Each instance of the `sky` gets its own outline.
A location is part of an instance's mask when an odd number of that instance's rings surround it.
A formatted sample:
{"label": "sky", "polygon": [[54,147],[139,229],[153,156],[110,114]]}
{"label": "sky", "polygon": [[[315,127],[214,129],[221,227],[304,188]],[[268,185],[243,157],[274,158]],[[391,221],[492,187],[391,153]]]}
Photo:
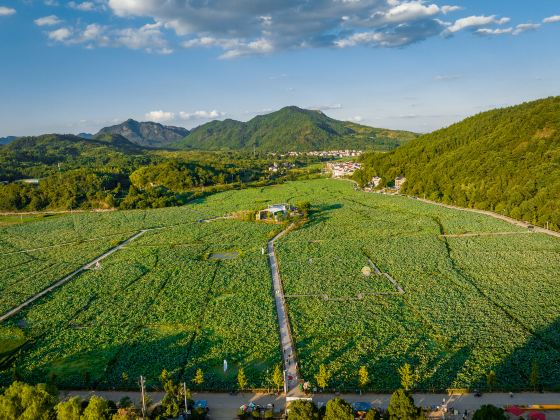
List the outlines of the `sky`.
{"label": "sky", "polygon": [[489,109],[560,94],[560,1],[554,0],[99,0],[0,0],[0,136],[57,133],[97,132],[100,128],[132,118],[191,128],[214,119],[246,119],[290,105],[319,110],[334,118],[355,121],[371,126],[429,132]]}

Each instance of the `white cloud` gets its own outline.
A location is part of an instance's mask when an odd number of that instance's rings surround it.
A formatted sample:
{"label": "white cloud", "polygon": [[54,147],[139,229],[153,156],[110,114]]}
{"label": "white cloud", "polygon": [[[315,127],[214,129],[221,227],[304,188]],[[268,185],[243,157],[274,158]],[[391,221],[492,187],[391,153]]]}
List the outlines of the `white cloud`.
{"label": "white cloud", "polygon": [[[421,0],[308,0],[258,1],[236,0],[187,1],[171,0],[163,2],[159,0],[108,0],[107,6],[119,17],[133,16],[151,18],[163,24],[165,28],[174,30],[178,36],[188,38],[180,44],[185,48],[217,48],[223,50],[220,57],[225,59],[251,55],[260,55],[288,49],[342,46],[359,43],[363,39],[368,39],[366,45],[388,47],[404,46],[442,33],[446,26],[436,18],[443,14],[444,10],[436,4]],[[456,11],[456,6],[445,6],[445,12]],[[365,33],[378,35],[359,35],[356,39],[351,36]]]}
{"label": "white cloud", "polygon": [[246,42],[240,39],[216,38],[207,36],[188,40],[182,43],[183,48],[206,47],[218,47],[226,51],[219,57],[223,59],[229,59],[251,54],[264,54],[272,52],[274,50],[274,46],[267,40],[263,38],[250,42]]}
{"label": "white cloud", "polygon": [[459,6],[455,6],[445,5],[441,7],[441,11],[445,14],[446,14],[457,11],[462,10],[463,8]]}
{"label": "white cloud", "polygon": [[541,26],[540,24],[527,23],[523,24],[519,24],[515,27],[501,28],[480,28],[476,30],[476,34],[489,36],[496,35],[508,35],[506,34],[518,35],[524,32],[528,31],[532,31],[537,29]]}
{"label": "white cloud", "polygon": [[426,5],[419,1],[415,1],[413,2],[408,2],[402,3],[390,9],[385,13],[378,13],[378,16],[383,16],[384,20],[388,22],[398,23],[410,21],[424,18],[436,15],[440,12],[440,8],[434,4]]}
{"label": "white cloud", "polygon": [[511,20],[506,17],[502,18],[498,18],[494,15],[489,16],[471,16],[459,19],[453,24],[447,28],[447,32],[453,33],[469,28],[474,28],[492,24],[502,25],[507,23]]}
{"label": "white cloud", "polygon": [[161,122],[165,122],[173,120],[175,117],[175,113],[172,112],[168,112],[160,110],[155,110],[157,111],[152,111],[145,114],[145,118],[150,121]]}
{"label": "white cloud", "polygon": [[354,121],[359,123],[363,121],[363,117],[359,115],[355,116],[353,118]]}
{"label": "white cloud", "polygon": [[132,49],[142,49],[148,52],[152,52],[164,54],[168,54],[174,51],[168,47],[168,44],[160,29],[162,25],[159,22],[154,24],[147,24],[139,28],[127,28],[115,31],[114,36],[113,45],[118,46],[123,46]]}
{"label": "white cloud", "polygon": [[533,31],[537,29],[541,26],[541,24],[525,23],[523,24],[518,24],[515,28],[512,33],[513,35],[517,35],[527,31]]}
{"label": "white cloud", "polygon": [[16,13],[16,10],[13,8],[6,7],[2,6],[0,6],[0,16],[8,16],[12,15]]}
{"label": "white cloud", "polygon": [[513,32],[513,28],[509,27],[510,28],[495,28],[497,29],[481,28],[476,30],[476,33],[480,35],[497,35],[510,34]]}
{"label": "white cloud", "polygon": [[198,119],[202,120],[207,119],[214,119],[222,117],[226,115],[226,113],[215,110],[207,111],[202,110],[198,110],[191,113],[187,112],[183,112],[183,111],[179,113],[180,118],[184,120],[191,120]]}
{"label": "white cloud", "polygon": [[332,104],[322,105],[307,107],[307,109],[314,110],[324,111],[331,110],[336,110],[341,109],[343,108],[341,104],[339,103],[335,103],[337,104]]}
{"label": "white cloud", "polygon": [[38,26],[52,26],[60,24],[62,21],[55,15],[49,15],[51,16],[47,16],[39,18],[34,20],[34,23]]}
{"label": "white cloud", "polygon": [[124,47],[139,50],[144,50],[151,53],[166,54],[174,52],[168,45],[167,41],[160,30],[161,24],[148,24],[138,28],[129,28],[115,29],[94,23],[81,28],[61,28],[61,30],[50,32],[48,36],[51,40],[63,43],[67,45],[74,45],[83,44],[89,49],[100,47]]}
{"label": "white cloud", "polygon": [[72,35],[72,31],[68,28],[62,28],[49,32],[48,33],[48,38],[54,41],[61,42],[67,41]]}
{"label": "white cloud", "polygon": [[74,1],[70,1],[68,4],[69,7],[75,9],[75,10],[86,11],[95,11],[97,8],[96,4],[90,1],[85,1],[80,3]]}
{"label": "white cloud", "polygon": [[556,16],[551,16],[544,19],[543,18],[543,23],[555,23],[560,22],[560,15],[554,15]]}

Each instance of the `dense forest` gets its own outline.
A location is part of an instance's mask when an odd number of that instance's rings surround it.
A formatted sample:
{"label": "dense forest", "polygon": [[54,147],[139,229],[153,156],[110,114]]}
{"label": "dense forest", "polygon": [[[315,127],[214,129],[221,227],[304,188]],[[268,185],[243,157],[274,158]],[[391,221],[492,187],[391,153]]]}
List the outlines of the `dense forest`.
{"label": "dense forest", "polygon": [[369,127],[349,122],[338,121],[327,116],[319,111],[302,109],[291,105],[278,111],[256,117],[247,122],[242,122],[229,119],[222,121],[213,121],[192,130],[189,135],[174,144],[177,148],[204,150],[234,150],[251,149],[280,152],[347,149],[360,149],[391,150],[417,137],[415,133]]}
{"label": "dense forest", "polygon": [[[118,135],[106,134],[91,140],[69,135],[52,135],[19,138],[0,148],[0,210],[14,211],[67,210],[74,209],[149,208],[179,205],[200,196],[225,189],[240,188],[250,185],[262,185],[281,182],[299,176],[306,176],[320,169],[306,170],[308,164],[314,162],[316,158],[290,158],[285,169],[272,173],[268,171],[269,164],[279,159],[273,156],[245,154],[238,152],[188,152],[158,151],[141,147]],[[38,183],[23,180],[36,179]]]}
{"label": "dense forest", "polygon": [[560,229],[560,96],[545,99],[481,113],[449,127],[420,137],[390,153],[370,153],[363,156],[364,169],[355,174],[354,179],[364,186],[375,174],[383,178],[380,188],[388,184],[398,175],[406,176],[406,181],[402,189],[403,193],[461,206],[489,210],[543,226],[548,222],[551,228]]}

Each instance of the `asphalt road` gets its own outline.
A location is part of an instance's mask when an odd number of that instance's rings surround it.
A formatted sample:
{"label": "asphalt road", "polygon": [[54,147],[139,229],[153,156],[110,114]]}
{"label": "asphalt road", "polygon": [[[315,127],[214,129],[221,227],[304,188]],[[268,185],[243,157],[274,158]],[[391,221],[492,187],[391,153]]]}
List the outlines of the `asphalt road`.
{"label": "asphalt road", "polygon": [[[435,394],[413,393],[415,404],[423,407],[440,406],[445,398],[448,407],[456,408],[462,415],[466,409],[471,414],[482,405],[489,404],[503,407],[512,404],[520,405],[541,404],[560,404],[560,393],[517,393],[512,399],[508,393],[487,393],[478,398],[471,394],[459,395]],[[225,393],[193,393],[193,400],[207,400],[210,410],[211,419],[219,420],[234,419],[240,406],[253,402],[261,405],[274,404],[276,411],[284,409],[285,399],[283,395],[247,393],[232,395]],[[61,392],[61,398],[77,395],[87,398],[93,395],[98,395],[110,400],[117,401],[126,395],[138,404],[141,397],[139,392],[101,391],[94,392],[82,391]],[[372,403],[376,407],[387,408],[390,398],[389,394],[368,394],[363,395],[353,394],[341,394],[340,397],[350,402],[364,401]],[[316,394],[312,396],[314,403],[325,403],[336,396],[335,394]],[[163,393],[148,393],[149,397],[157,404],[163,397]],[[547,412],[547,419],[560,420],[560,412]]]}

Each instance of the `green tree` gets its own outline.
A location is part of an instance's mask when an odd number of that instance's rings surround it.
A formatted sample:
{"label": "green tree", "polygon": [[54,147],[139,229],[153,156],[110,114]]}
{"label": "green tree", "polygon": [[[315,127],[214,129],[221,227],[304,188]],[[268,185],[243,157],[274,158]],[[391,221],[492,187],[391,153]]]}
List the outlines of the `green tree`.
{"label": "green tree", "polygon": [[366,414],[364,418],[364,420],[381,420],[382,418],[380,412],[375,409],[370,409]]}
{"label": "green tree", "polygon": [[536,360],[533,360],[531,369],[530,380],[530,384],[533,388],[535,391],[539,383],[539,369]]}
{"label": "green tree", "polygon": [[340,398],[334,398],[329,401],[326,406],[326,410],[323,419],[326,420],[354,420],[354,414],[352,406],[344,400]]}
{"label": "green tree", "polygon": [[57,420],[80,420],[82,412],[82,399],[77,396],[71,398],[66,401],[60,402],[55,406],[56,415]]}
{"label": "green tree", "polygon": [[274,369],[272,377],[273,384],[277,386],[277,390],[279,391],[280,389],[284,384],[284,379],[282,369],[280,364],[277,364]]}
{"label": "green tree", "polygon": [[368,385],[370,381],[369,378],[369,373],[366,366],[362,365],[359,369],[358,374],[358,383],[360,388],[363,389]]}
{"label": "green tree", "polygon": [[134,409],[121,407],[117,411],[112,417],[112,420],[136,420],[138,417],[134,411]]}
{"label": "green tree", "polygon": [[473,420],[505,420],[508,418],[505,413],[503,409],[496,407],[492,405],[483,405],[475,412],[473,416]]}
{"label": "green tree", "polygon": [[164,383],[163,384],[165,395],[161,402],[161,407],[163,411],[163,415],[170,417],[176,417],[179,415],[182,402],[183,398],[181,397],[181,393],[180,386],[176,385],[168,373],[165,369],[160,376],[160,380]]}
{"label": "green tree", "polygon": [[124,385],[128,384],[129,378],[129,376],[127,372],[122,372],[121,377],[121,381],[123,385]]}
{"label": "green tree", "polygon": [[248,384],[248,381],[246,376],[242,367],[240,367],[238,371],[237,377],[237,381],[240,389],[242,391],[245,389]]}
{"label": "green tree", "polygon": [[414,384],[416,378],[409,363],[406,363],[397,370],[400,376],[400,380],[402,388],[407,392],[411,390]]}
{"label": "green tree", "polygon": [[288,420],[312,420],[316,418],[316,413],[317,411],[315,406],[312,401],[297,400],[290,403],[289,408],[288,416]]}
{"label": "green tree", "polygon": [[165,385],[170,379],[170,375],[167,369],[163,369],[161,373],[159,378],[162,385],[165,386]]}
{"label": "green tree", "polygon": [[109,419],[109,405],[108,401],[98,396],[93,395],[91,398],[81,417],[81,420],[104,420]]}
{"label": "green tree", "polygon": [[202,370],[201,368],[197,369],[195,376],[192,381],[197,385],[201,386],[204,382],[204,374]]}
{"label": "green tree", "polygon": [[486,381],[489,389],[491,392],[496,384],[496,374],[492,369],[486,376]]}
{"label": "green tree", "polygon": [[388,408],[389,420],[413,420],[422,418],[422,412],[420,408],[415,407],[413,398],[403,389],[399,389],[392,394]]}
{"label": "green tree", "polygon": [[327,368],[324,364],[321,364],[319,368],[319,372],[318,373],[315,377],[318,386],[323,389],[327,387],[328,387],[329,382],[330,378],[330,373]]}
{"label": "green tree", "polygon": [[37,420],[50,419],[54,412],[54,407],[57,402],[57,398],[49,393],[45,384],[41,384],[33,386],[20,382],[13,382],[5,391],[3,395],[0,395],[0,412],[6,419]]}

